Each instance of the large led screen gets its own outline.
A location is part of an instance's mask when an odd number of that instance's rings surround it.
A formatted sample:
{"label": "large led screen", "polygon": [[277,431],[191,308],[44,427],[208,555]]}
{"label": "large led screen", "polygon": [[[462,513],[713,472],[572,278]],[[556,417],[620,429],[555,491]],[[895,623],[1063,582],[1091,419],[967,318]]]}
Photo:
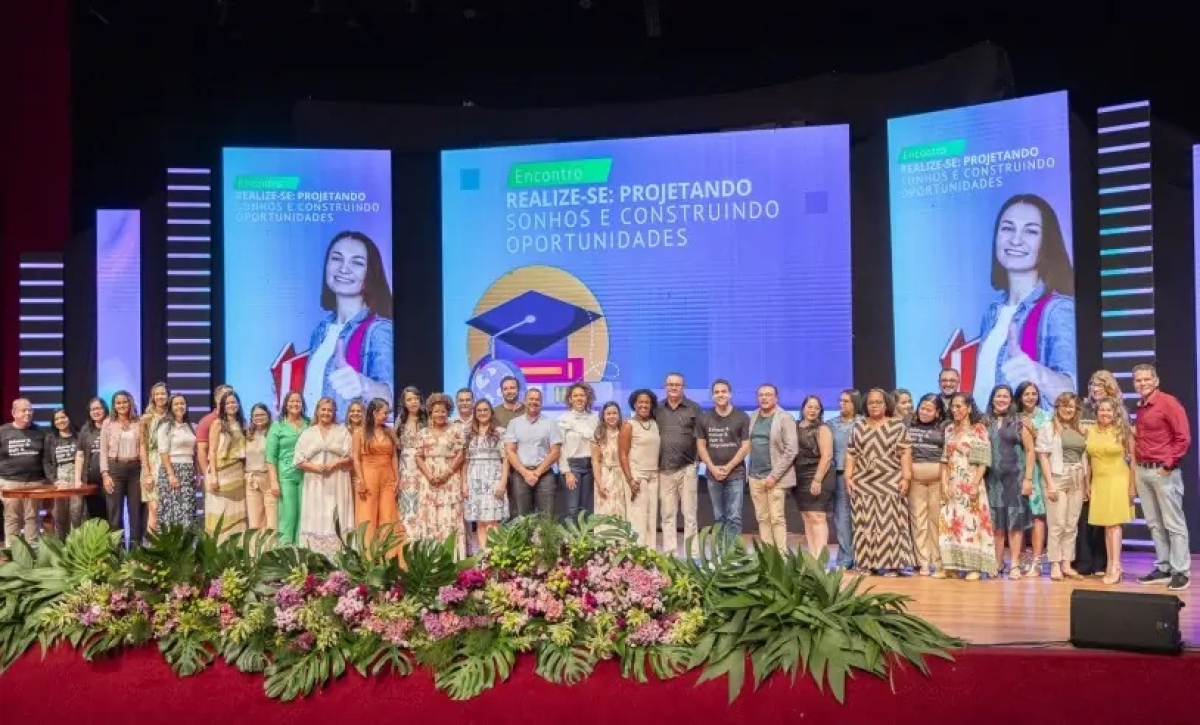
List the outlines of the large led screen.
{"label": "large led screen", "polygon": [[289,390],[302,391],[310,415],[321,396],[332,396],[341,417],[353,398],[394,400],[391,161],[389,151],[226,148],[223,161],[224,238],[223,245],[225,356],[226,381],[235,387],[246,407],[263,401],[276,411]]}
{"label": "large led screen", "polygon": [[1044,405],[1050,405],[1060,392],[1077,390],[1077,374],[1068,111],[1067,93],[1060,92],[889,120],[888,130],[896,380],[898,385],[918,393],[937,389],[940,369],[955,368],[961,375],[960,389],[973,394],[982,409],[996,384],[1038,383]]}
{"label": "large led screen", "polygon": [[849,137],[846,125],[452,151],[442,154],[443,267],[445,384],[449,390],[468,384],[478,396],[498,402],[500,381],[511,374],[525,386],[542,387],[548,409],[562,409],[565,386],[580,379],[594,386],[598,400],[625,400],[636,387],[661,389],[667,373],[682,373],[689,396],[706,403],[713,380],[728,379],[738,405],[752,405],[759,384],[775,384],[782,405],[797,408],[807,393],[831,403],[852,378]]}

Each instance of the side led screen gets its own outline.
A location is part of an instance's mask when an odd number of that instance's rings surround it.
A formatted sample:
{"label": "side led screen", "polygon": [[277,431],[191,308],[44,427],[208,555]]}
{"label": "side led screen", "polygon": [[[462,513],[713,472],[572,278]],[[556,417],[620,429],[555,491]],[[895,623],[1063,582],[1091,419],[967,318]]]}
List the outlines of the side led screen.
{"label": "side led screen", "polygon": [[1060,92],[889,120],[888,131],[896,367],[897,385],[919,393],[936,389],[941,368],[955,368],[961,375],[960,389],[973,393],[980,408],[986,406],[995,385],[1037,382],[1043,404],[1049,406],[1059,393],[1077,389],[1068,94]]}
{"label": "side led screen", "polygon": [[140,210],[98,210],[96,216],[96,290],[97,394],[107,402],[119,390],[130,391],[139,401],[144,394],[142,377],[141,290],[141,243]]}
{"label": "side led screen", "polygon": [[245,406],[264,401],[276,411],[289,390],[302,391],[310,415],[321,396],[333,397],[340,418],[353,398],[394,400],[391,158],[387,151],[226,148],[223,159],[224,242],[223,247],[226,381],[236,388]]}

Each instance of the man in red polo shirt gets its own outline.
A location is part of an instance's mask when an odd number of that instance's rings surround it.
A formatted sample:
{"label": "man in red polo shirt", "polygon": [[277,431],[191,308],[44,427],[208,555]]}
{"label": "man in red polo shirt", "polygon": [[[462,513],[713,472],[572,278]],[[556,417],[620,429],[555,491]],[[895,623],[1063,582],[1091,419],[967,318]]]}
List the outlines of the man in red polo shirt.
{"label": "man in red polo shirt", "polygon": [[232,387],[226,384],[221,384],[214,389],[214,408],[200,420],[196,431],[197,445],[197,457],[200,468],[197,472],[197,479],[203,479],[205,473],[208,469],[209,457],[209,432],[212,424],[219,415],[219,407],[221,399],[228,393],[233,391]]}
{"label": "man in red polo shirt", "polygon": [[1153,540],[1156,556],[1155,569],[1137,580],[1143,584],[1166,584],[1170,591],[1183,591],[1189,587],[1190,559],[1188,532],[1183,510],[1183,483],[1179,467],[1190,446],[1190,427],[1186,412],[1177,398],[1159,389],[1159,381],[1154,366],[1143,364],[1133,369],[1133,387],[1140,396],[1135,438],[1136,442],[1137,486],[1145,520]]}

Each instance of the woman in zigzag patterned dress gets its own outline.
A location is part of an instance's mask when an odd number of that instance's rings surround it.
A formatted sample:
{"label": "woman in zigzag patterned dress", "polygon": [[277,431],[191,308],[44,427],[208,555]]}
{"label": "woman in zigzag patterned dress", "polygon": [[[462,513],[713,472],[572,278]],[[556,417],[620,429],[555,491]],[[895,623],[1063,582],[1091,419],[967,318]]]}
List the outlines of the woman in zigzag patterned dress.
{"label": "woman in zigzag patterned dress", "polygon": [[844,476],[851,498],[856,561],[860,570],[894,576],[916,564],[907,497],[912,475],[911,449],[907,426],[895,416],[894,402],[884,390],[871,389],[866,396],[866,418],[857,424],[847,446]]}

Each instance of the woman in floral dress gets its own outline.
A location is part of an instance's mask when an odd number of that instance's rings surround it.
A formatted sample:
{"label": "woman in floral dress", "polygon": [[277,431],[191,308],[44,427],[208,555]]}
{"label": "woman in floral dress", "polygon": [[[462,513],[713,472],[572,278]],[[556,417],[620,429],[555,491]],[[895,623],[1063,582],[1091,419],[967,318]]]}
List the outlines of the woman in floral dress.
{"label": "woman in floral dress", "polygon": [[[1033,521],[1031,536],[1031,555],[1028,561],[1023,561],[1023,576],[1041,577],[1047,538],[1047,510],[1044,492],[1045,484],[1040,466],[1035,465],[1033,479],[1033,491],[1028,500]],[[1053,419],[1053,413],[1042,406],[1040,391],[1036,384],[1027,380],[1016,387],[1014,395],[1020,410],[1021,420],[1034,438],[1036,443],[1037,432],[1046,423]]]}
{"label": "woman in floral dress", "polygon": [[420,482],[420,474],[416,465],[417,444],[419,432],[427,426],[428,417],[423,405],[420,390],[410,386],[403,390],[401,396],[400,414],[396,423],[396,435],[400,453],[399,466],[398,505],[400,520],[411,541],[414,537],[417,530],[417,522]]}
{"label": "woman in floral dress", "polygon": [[[476,540],[479,551],[485,550],[490,530],[508,517],[507,487],[509,463],[504,451],[503,428],[497,426],[492,405],[486,399],[477,401],[474,405],[472,421],[465,434],[467,497],[465,519],[476,524]],[[465,426],[455,425],[461,431]]]}
{"label": "woman in floral dress", "polygon": [[972,398],[968,394],[958,393],[951,397],[950,407],[951,426],[946,430],[943,464],[943,500],[939,520],[939,546],[943,567],[933,574],[934,578],[945,578],[947,570],[965,573],[965,580],[979,581],[982,574],[995,575],[998,569],[989,501],[984,478],[991,461],[991,447],[990,438]]}
{"label": "woman in floral dress", "polygon": [[608,402],[603,407],[599,416],[602,423],[597,427],[592,448],[593,477],[596,482],[595,514],[613,516],[629,522],[629,510],[630,490],[622,471],[619,458],[618,441],[622,419],[622,414],[619,404],[615,402]]}
{"label": "woman in floral dress", "polygon": [[466,496],[466,485],[461,473],[465,458],[461,428],[449,424],[449,415],[454,403],[445,394],[435,393],[429,397],[426,406],[429,416],[429,425],[420,431],[417,438],[415,463],[419,473],[419,497],[416,524],[412,539],[442,541],[453,535],[455,539],[455,553],[458,558],[466,557],[466,547],[463,509],[463,501]]}

